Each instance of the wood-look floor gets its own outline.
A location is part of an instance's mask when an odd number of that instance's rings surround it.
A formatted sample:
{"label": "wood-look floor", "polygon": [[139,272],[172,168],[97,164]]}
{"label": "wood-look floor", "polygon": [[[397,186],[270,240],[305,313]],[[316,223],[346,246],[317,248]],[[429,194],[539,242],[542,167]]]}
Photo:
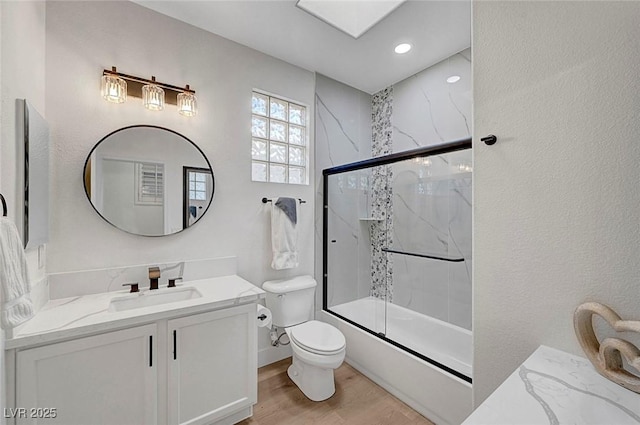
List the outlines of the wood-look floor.
{"label": "wood-look floor", "polygon": [[289,358],[259,369],[258,380],[258,402],[254,407],[254,412],[252,417],[239,423],[243,425],[304,425],[308,424],[331,425],[433,425],[433,423],[422,416],[350,366],[345,363],[335,371],[336,393],[330,398],[322,402],[315,402],[308,400],[287,375],[286,371],[291,362]]}

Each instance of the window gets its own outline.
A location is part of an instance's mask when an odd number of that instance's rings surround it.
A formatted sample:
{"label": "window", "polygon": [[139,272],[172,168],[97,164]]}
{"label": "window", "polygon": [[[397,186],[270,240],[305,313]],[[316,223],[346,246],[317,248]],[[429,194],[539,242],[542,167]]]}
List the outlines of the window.
{"label": "window", "polygon": [[160,163],[136,162],[136,204],[145,205],[163,205],[164,183],[164,165]]}
{"label": "window", "polygon": [[252,181],[296,184],[307,184],[307,166],[308,156],[306,107],[273,96],[253,91],[252,96],[252,121],[251,126],[252,142],[251,146],[252,158]]}
{"label": "window", "polygon": [[189,172],[189,199],[196,201],[203,201],[207,199],[207,180],[208,174],[197,172]]}

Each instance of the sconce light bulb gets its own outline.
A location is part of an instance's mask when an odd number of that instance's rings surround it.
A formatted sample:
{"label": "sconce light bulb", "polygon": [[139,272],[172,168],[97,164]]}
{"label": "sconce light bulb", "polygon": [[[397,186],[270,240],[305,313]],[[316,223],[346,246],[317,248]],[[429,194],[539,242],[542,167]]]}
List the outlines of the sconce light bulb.
{"label": "sconce light bulb", "polygon": [[[165,94],[164,90],[160,87],[154,84],[143,85],[142,90],[143,104],[147,109],[155,111],[160,111],[164,109],[165,99]],[[152,79],[155,80],[155,77]]]}
{"label": "sconce light bulb", "polygon": [[184,92],[177,95],[177,103],[178,111],[181,115],[190,117],[197,115],[197,98],[193,93],[189,92]]}
{"label": "sconce light bulb", "polygon": [[125,102],[127,94],[127,84],[125,80],[114,74],[106,74],[102,76],[101,83],[101,94],[104,99],[110,102],[115,103],[121,103]]}

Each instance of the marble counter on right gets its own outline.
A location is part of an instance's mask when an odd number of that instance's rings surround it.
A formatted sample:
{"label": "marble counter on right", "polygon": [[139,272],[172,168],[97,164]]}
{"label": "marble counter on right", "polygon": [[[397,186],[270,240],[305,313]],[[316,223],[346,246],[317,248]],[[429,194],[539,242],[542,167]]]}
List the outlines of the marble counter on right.
{"label": "marble counter on right", "polygon": [[640,395],[622,387],[601,376],[587,359],[545,346],[541,346],[512,374],[464,421],[462,425],[539,425],[544,424],[557,425],[564,424],[607,425],[640,424]]}

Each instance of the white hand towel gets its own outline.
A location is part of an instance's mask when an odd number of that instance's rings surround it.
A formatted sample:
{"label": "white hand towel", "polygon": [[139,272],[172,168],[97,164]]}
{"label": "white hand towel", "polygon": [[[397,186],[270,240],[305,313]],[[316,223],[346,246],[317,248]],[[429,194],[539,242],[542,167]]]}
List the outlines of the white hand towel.
{"label": "white hand towel", "polygon": [[297,231],[296,226],[282,209],[272,202],[271,218],[272,244],[273,257],[271,265],[273,269],[277,270],[294,268],[298,266],[297,237]]}
{"label": "white hand towel", "polygon": [[1,315],[1,324],[4,329],[10,329],[24,322],[32,317],[34,313],[30,292],[26,260],[23,245],[15,225],[11,220],[5,217],[0,217],[0,285],[2,298]]}

